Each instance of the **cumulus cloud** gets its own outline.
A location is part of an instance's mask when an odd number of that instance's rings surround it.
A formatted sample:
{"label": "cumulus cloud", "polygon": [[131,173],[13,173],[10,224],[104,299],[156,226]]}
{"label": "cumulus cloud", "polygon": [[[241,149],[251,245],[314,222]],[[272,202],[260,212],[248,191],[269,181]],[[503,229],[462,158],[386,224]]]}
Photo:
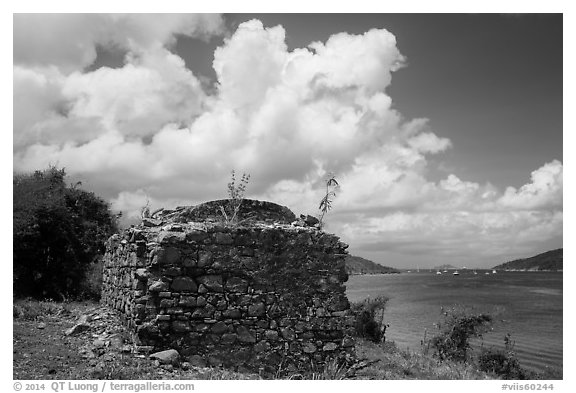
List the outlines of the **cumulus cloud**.
{"label": "cumulus cloud", "polygon": [[[113,207],[135,217],[148,199],[154,207],[188,204],[226,197],[225,188],[231,168],[252,174],[248,197],[273,200],[302,213],[315,213],[327,172],[335,172],[342,186],[338,191],[338,209],[331,214],[328,229],[340,234],[357,249],[369,252],[384,249],[412,252],[426,245],[439,256],[460,255],[473,251],[487,255],[515,244],[527,244],[540,236],[556,236],[562,225],[562,163],[554,160],[533,172],[531,182],[518,189],[508,188],[503,193],[490,184],[471,183],[452,174],[439,181],[428,180],[429,158],[453,147],[450,140],[435,134],[425,119],[404,119],[387,92],[394,73],[406,64],[392,33],[378,28],[359,35],[340,33],[304,48],[288,49],[283,26],[266,27],[257,19],[242,24],[215,50],[213,65],[217,78],[214,92],[207,92],[179,55],[169,50],[178,33],[201,38],[224,31],[221,16],[166,15],[160,23],[151,15],[73,15],[47,16],[15,16],[14,97],[14,169],[31,171],[53,163],[66,167],[68,174],[80,177],[113,202]],[[126,50],[125,64],[119,68],[101,68],[88,72],[85,67],[95,60],[97,46],[113,45]]]}
{"label": "cumulus cloud", "polygon": [[200,113],[204,95],[199,82],[193,74],[185,68],[183,60],[163,48],[147,53],[133,60],[120,69],[101,68],[93,72],[84,74],[76,72],[68,77],[63,87],[63,93],[70,104],[69,115],[76,118],[99,118],[106,129],[116,129],[128,136],[147,136],[155,134],[164,125],[171,122],[183,122]]}
{"label": "cumulus cloud", "polygon": [[563,165],[557,159],[532,172],[531,177],[531,182],[519,188],[518,190],[513,187],[508,187],[498,202],[503,206],[520,209],[534,209],[542,207],[552,207],[561,208],[563,203]]}
{"label": "cumulus cloud", "polygon": [[128,50],[144,51],[148,49],[167,45],[173,42],[177,34],[193,36],[207,36],[223,32],[223,18],[216,14],[14,14],[14,63],[29,67],[57,67],[64,72],[78,71],[93,63],[96,58],[96,46],[107,46],[111,45]]}

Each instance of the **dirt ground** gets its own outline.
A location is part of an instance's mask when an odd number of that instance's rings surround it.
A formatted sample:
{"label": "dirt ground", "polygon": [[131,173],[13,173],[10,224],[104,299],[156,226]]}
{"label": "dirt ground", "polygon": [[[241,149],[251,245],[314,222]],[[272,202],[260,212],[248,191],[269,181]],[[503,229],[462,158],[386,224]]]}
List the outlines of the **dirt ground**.
{"label": "dirt ground", "polygon": [[74,379],[86,373],[85,361],[77,350],[86,339],[85,337],[71,336],[65,336],[64,331],[73,326],[73,317],[69,315],[48,315],[36,317],[32,320],[20,318],[13,320],[13,378],[21,380],[32,379]]}
{"label": "dirt ground", "polygon": [[[95,302],[66,303],[41,302],[27,300],[14,302],[13,311],[13,380],[64,379],[112,379],[116,380],[129,379],[137,380],[168,379],[180,380],[193,379],[257,379],[259,375],[240,374],[229,371],[195,366],[185,362],[179,362],[176,367],[170,364],[160,364],[158,360],[153,360],[143,354],[133,353],[130,337],[121,323],[118,315]],[[72,328],[80,322],[84,322],[84,330],[80,327],[76,333],[66,334],[67,330]]]}

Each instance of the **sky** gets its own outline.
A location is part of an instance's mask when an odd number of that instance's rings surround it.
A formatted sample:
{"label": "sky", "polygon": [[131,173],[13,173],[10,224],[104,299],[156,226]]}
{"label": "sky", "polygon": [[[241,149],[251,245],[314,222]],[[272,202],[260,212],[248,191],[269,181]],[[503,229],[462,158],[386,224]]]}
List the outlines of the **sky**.
{"label": "sky", "polygon": [[245,197],[272,201],[289,207],[297,214],[317,214],[327,174],[334,173],[340,185],[324,227],[350,245],[350,252],[388,266],[426,268],[448,263],[455,266],[487,267],[563,246],[563,19],[561,14],[368,14],[15,14],[13,20],[13,170],[21,173],[54,165],[65,167],[72,183],[81,179],[83,186],[110,201],[113,211],[122,211],[127,223],[135,220],[148,200],[153,208],[189,205],[225,197],[231,170],[252,175]]}

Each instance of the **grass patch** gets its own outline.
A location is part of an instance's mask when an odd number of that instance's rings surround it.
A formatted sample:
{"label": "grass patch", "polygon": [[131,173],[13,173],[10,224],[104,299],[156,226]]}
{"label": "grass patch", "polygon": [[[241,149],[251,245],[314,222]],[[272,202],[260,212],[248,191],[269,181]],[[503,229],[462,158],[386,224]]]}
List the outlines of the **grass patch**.
{"label": "grass patch", "polygon": [[363,379],[400,380],[406,379],[421,380],[478,380],[495,379],[488,374],[467,363],[448,361],[442,361],[429,355],[411,351],[398,349],[393,342],[386,342],[380,345],[366,340],[359,340],[356,348],[358,357],[369,360],[380,360],[370,366],[357,372],[356,379]]}
{"label": "grass patch", "polygon": [[71,310],[74,309],[74,304],[70,303],[57,302],[50,300],[39,301],[29,298],[24,299],[18,299],[13,302],[13,318],[23,320],[37,320],[51,316],[66,316],[71,314]]}

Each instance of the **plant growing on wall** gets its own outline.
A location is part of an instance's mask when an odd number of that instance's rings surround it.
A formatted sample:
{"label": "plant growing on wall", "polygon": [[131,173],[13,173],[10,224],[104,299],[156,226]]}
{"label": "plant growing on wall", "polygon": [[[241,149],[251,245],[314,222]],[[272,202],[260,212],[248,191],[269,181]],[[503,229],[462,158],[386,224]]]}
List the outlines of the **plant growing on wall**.
{"label": "plant growing on wall", "polygon": [[323,225],[323,219],[325,215],[332,207],[333,198],[335,198],[336,194],[335,190],[339,187],[339,183],[335,180],[335,174],[331,173],[326,180],[326,192],[319,205],[320,214],[319,217],[319,224],[321,229]]}
{"label": "plant growing on wall", "polygon": [[238,214],[241,205],[244,199],[245,192],[250,178],[250,174],[243,173],[238,185],[236,183],[235,171],[233,169],[231,175],[231,181],[227,184],[228,196],[227,206],[220,206],[220,210],[227,224],[236,224],[238,221]]}
{"label": "plant growing on wall", "polygon": [[150,211],[150,201],[147,195],[146,200],[146,204],[142,207],[140,212],[141,216],[142,219],[147,218],[148,218],[151,216]]}

